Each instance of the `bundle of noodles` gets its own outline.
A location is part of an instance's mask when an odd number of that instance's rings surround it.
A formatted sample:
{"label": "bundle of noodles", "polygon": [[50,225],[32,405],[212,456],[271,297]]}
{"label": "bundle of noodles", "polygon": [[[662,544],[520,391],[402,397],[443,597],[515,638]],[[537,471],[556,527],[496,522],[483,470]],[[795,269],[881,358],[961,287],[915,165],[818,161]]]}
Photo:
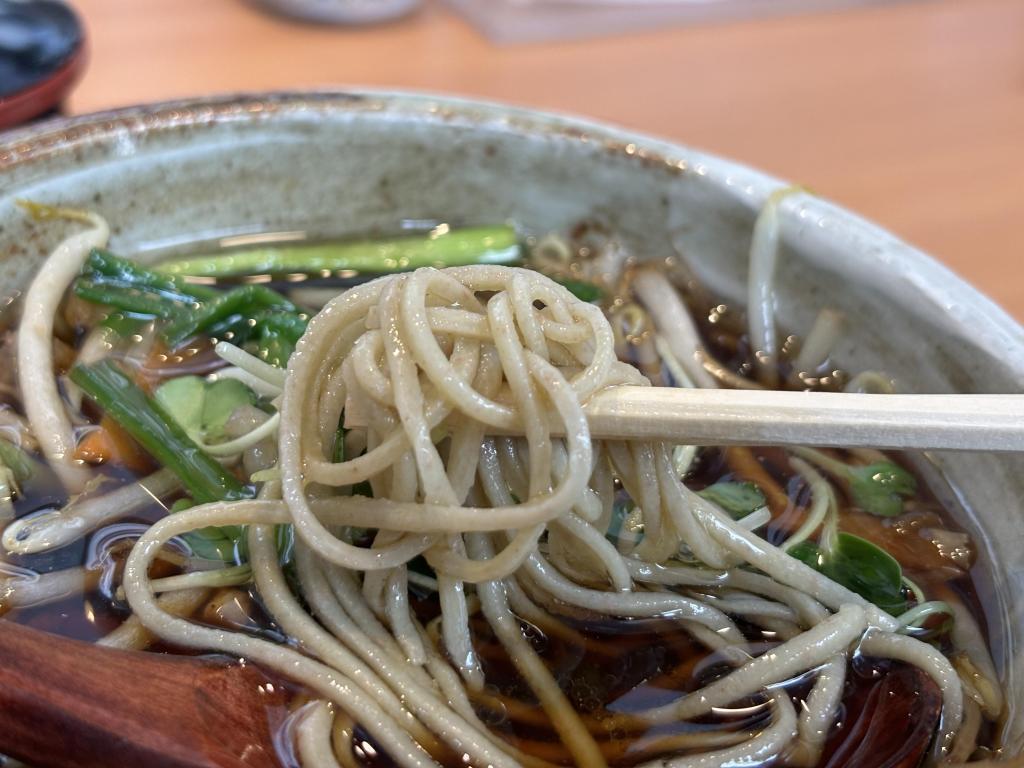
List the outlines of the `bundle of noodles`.
{"label": "bundle of noodles", "polygon": [[[264,484],[258,500],[204,505],[166,517],[142,536],[127,564],[123,586],[137,618],[153,633],[177,645],[228,652],[279,670],[323,697],[300,721],[297,743],[306,766],[350,765],[353,720],[401,766],[433,765],[437,761],[496,766],[550,764],[508,745],[479,719],[471,702],[487,698],[485,669],[475,649],[471,627],[480,611],[577,765],[605,766],[610,754],[600,734],[674,725],[676,736],[648,750],[643,765],[683,767],[762,763],[784,754],[793,764],[814,765],[839,708],[848,658],[856,651],[915,664],[933,678],[943,693],[943,716],[933,760],[950,750],[963,708],[960,681],[950,663],[933,647],[899,633],[896,619],[763,539],[682,484],[669,444],[591,441],[582,405],[603,387],[647,383],[635,369],[616,360],[612,331],[602,312],[539,273],[493,265],[423,270],[368,282],[336,298],[314,317],[284,373],[223,344],[222,354],[272,392],[281,392],[277,476]],[[572,705],[523,632],[523,622],[555,624],[550,612],[569,610],[613,617],[666,617],[735,667],[728,675],[659,706],[625,714],[606,713],[599,729]],[[147,577],[148,567],[166,541],[195,528],[249,524],[250,565],[265,606],[295,646],[197,625],[162,611]],[[410,583],[425,579],[408,568],[420,555],[434,569],[441,607],[440,632],[427,632],[411,608]],[[746,730],[708,728],[707,716],[719,708],[752,698],[771,713]],[[616,547],[607,537],[619,486],[635,500],[639,542]],[[293,524],[301,601],[292,594],[279,563],[273,525]],[[815,681],[800,715],[776,684],[810,671]],[[776,632],[782,642],[758,657],[734,619]],[[372,498],[353,491],[369,482]]]}

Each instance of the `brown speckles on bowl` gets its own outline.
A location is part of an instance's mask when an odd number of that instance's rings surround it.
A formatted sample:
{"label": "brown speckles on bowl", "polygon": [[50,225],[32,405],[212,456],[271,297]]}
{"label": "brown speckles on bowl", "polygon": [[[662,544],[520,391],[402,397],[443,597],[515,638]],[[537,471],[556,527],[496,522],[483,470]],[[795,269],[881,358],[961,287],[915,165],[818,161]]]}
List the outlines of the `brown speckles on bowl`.
{"label": "brown speckles on bowl", "polygon": [[[112,221],[115,249],[136,252],[188,241],[263,230],[306,230],[313,236],[395,230],[403,218],[480,223],[513,219],[529,234],[564,231],[577,222],[597,218],[640,258],[660,260],[681,253],[705,285],[734,301],[742,301],[751,226],[760,204],[781,183],[751,169],[675,144],[602,125],[506,107],[434,96],[373,93],[322,92],[227,96],[133,108],[51,122],[0,136],[0,271],[5,293],[19,289],[67,227],[34,225],[13,203],[19,197],[93,207]],[[844,366],[860,369],[884,367],[909,391],[1018,391],[1024,388],[1024,332],[1000,310],[935,262],[874,226],[819,199],[806,195],[787,199],[783,209],[783,251],[778,268],[777,305],[784,326],[805,330],[826,303],[846,313],[850,328],[837,353]],[[1009,690],[1024,686],[1024,601],[1010,599],[1024,591],[1024,548],[1020,547],[1019,499],[1024,497],[1024,462],[1018,457],[964,455],[936,461],[963,492],[962,523],[985,543],[981,557],[990,568],[1007,618],[988,627]],[[1024,712],[1011,711],[1006,730],[1011,744],[1024,745]]]}

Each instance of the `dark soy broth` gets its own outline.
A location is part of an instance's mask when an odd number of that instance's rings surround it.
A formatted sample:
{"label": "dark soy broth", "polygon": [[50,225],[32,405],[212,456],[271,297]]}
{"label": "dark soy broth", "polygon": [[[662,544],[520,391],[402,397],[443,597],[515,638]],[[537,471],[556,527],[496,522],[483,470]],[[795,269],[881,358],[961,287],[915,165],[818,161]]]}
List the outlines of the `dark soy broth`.
{"label": "dark soy broth", "polygon": [[[522,625],[526,636],[599,743],[610,766],[631,766],[660,755],[657,745],[678,744],[672,754],[695,752],[702,736],[762,729],[770,719],[767,698],[760,694],[692,722],[642,728],[628,724],[628,714],[670,702],[722,676],[732,669],[721,656],[709,651],[672,617],[615,620],[554,604],[545,606],[557,620],[557,626]],[[900,752],[899,741],[914,744],[914,731],[923,729],[926,741],[935,727],[941,702],[937,687],[925,674],[909,665],[856,655],[849,667],[840,717],[830,733],[820,765],[830,768],[901,768],[911,756]],[[155,502],[143,511],[95,532],[79,542],[42,555],[3,555],[0,566],[6,573],[27,569],[43,574],[81,565],[91,568],[86,590],[34,607],[5,609],[0,589],[0,611],[6,619],[81,640],[96,641],[116,629],[131,613],[116,593],[127,548],[140,529],[167,514],[165,505]],[[953,537],[962,535],[953,519],[923,482],[901,516],[889,520],[865,514],[840,493],[840,528],[886,548],[932,600],[951,593],[967,606],[984,629],[986,600],[977,587],[971,542],[955,553],[926,532],[938,529]],[[477,614],[471,621],[473,643],[486,675],[486,688],[470,697],[480,718],[504,741],[528,754],[561,766],[572,760],[545,711],[517,673],[486,621]],[[810,503],[810,487],[789,465],[785,451],[773,448],[703,448],[686,479],[695,491],[723,481],[751,481],[763,491],[772,519],[760,533],[771,543],[780,543],[801,523]],[[736,375],[748,376],[755,368],[742,312],[709,298],[691,284],[681,287],[708,348]],[[153,382],[183,374],[207,374],[223,364],[204,339],[186,349],[147,354],[143,378]],[[253,588],[235,588],[229,596],[240,608],[220,625],[283,641]],[[67,497],[46,469],[14,501],[18,518],[62,505]],[[839,390],[849,376],[829,363],[811,377],[798,380],[789,356],[778,363],[777,376],[782,387]],[[353,756],[361,766],[391,766],[386,745],[377,744],[355,723]],[[775,633],[740,622],[753,656],[768,652],[780,642]],[[440,609],[436,597],[423,593],[414,608],[436,642]],[[811,685],[807,673],[783,684],[798,710]],[[142,474],[102,467],[105,488],[137,479]],[[923,625],[943,651],[950,651],[938,618]],[[16,328],[17,303],[0,314],[0,328]],[[0,347],[0,368],[13,372],[12,343]],[[292,711],[310,700],[311,694],[293,686]],[[433,756],[449,766],[465,766],[461,755],[444,753]],[[73,348],[82,342],[81,327],[61,342]],[[892,454],[887,457],[913,473],[913,462]],[[0,395],[0,402],[18,409],[17,395]],[[991,746],[991,728],[983,728],[981,746]],[[158,576],[180,572],[166,563]],[[844,451],[827,451],[831,457],[850,458]],[[201,607],[192,618],[211,620]],[[887,763],[872,762],[878,754],[890,755]],[[239,626],[238,614],[247,618],[248,626]],[[176,652],[158,644],[150,650]]]}

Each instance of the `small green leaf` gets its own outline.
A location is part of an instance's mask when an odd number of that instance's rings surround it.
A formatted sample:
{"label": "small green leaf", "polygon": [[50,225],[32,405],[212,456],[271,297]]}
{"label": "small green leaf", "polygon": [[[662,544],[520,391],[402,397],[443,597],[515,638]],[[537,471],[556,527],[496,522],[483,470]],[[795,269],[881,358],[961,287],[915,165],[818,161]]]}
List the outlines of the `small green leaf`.
{"label": "small green leaf", "polygon": [[838,533],[834,548],[824,556],[822,570],[825,575],[842,584],[889,613],[897,615],[906,610],[907,602],[902,590],[902,570],[897,560],[884,550],[869,541],[848,533]]}
{"label": "small green leaf", "polygon": [[294,554],[295,540],[294,527],[289,524],[280,524],[275,527],[275,538],[278,552],[281,557],[283,563],[290,562],[293,558]]}
{"label": "small green leaf", "polygon": [[25,483],[33,474],[35,463],[27,452],[15,444],[0,436],[0,465],[5,465],[13,473],[15,480],[19,483]]}
{"label": "small green leaf", "polygon": [[202,430],[208,441],[218,439],[223,436],[223,430],[226,423],[237,408],[243,405],[255,403],[255,394],[240,381],[233,379],[221,379],[206,385],[205,398],[202,402]]}
{"label": "small green leaf", "polygon": [[902,513],[904,498],[913,497],[917,490],[916,479],[904,469],[891,462],[879,462],[859,467],[850,467],[848,476],[851,496],[855,504],[866,512],[877,516],[892,517]]}
{"label": "small green leaf", "polygon": [[740,519],[766,505],[766,498],[759,488],[753,482],[718,482],[698,492],[699,495],[721,507],[735,519]]}
{"label": "small green leaf", "polygon": [[[345,461],[345,447],[344,443],[345,439],[346,431],[340,422],[335,432],[331,455],[331,461],[334,463],[340,463]],[[344,422],[344,413],[338,421]]]}
{"label": "small green leaf", "polygon": [[[614,503],[608,527],[606,534],[606,538],[613,543],[617,543],[619,539],[623,534],[628,519],[635,506],[630,498],[623,493],[618,495]],[[639,538],[642,538],[642,532],[639,532]]]}
{"label": "small green leaf", "polygon": [[187,543],[195,556],[210,560],[220,560],[230,564],[240,561],[242,538],[244,531],[240,526],[226,526],[224,527],[208,527],[191,531],[183,535],[182,539]]}
{"label": "small green leaf", "polygon": [[[247,559],[247,555],[244,526],[230,526],[216,527],[210,526],[185,533],[180,538],[186,542],[195,557],[210,560],[220,560],[226,563],[239,563]],[[173,514],[195,506],[195,502],[189,498],[183,498],[174,502],[168,511]]]}
{"label": "small green leaf", "polygon": [[155,398],[170,416],[191,436],[202,431],[202,417],[205,395],[205,383],[199,376],[182,376],[167,381],[160,385],[154,393]]}
{"label": "small green leaf", "polygon": [[172,514],[185,510],[195,506],[195,502],[189,498],[182,498],[174,501],[168,511]]}
{"label": "small green leaf", "polygon": [[223,379],[208,383],[198,376],[182,376],[170,380],[159,386],[154,394],[157,400],[190,437],[200,442],[216,441],[222,437],[224,426],[234,411],[242,405],[255,403],[256,395],[240,381],[232,379]]}
{"label": "small green leaf", "polygon": [[789,554],[815,569],[893,615],[899,615],[907,609],[907,601],[903,594],[902,569],[897,560],[884,550],[867,540],[849,533],[842,532],[837,534],[833,548],[824,551],[812,542],[803,542],[789,550]]}
{"label": "small green leaf", "polygon": [[113,311],[107,315],[101,323],[102,326],[109,329],[123,339],[127,339],[139,331],[140,328],[145,325],[147,321],[132,316],[126,312]]}
{"label": "small green leaf", "polygon": [[788,554],[809,566],[817,570],[821,568],[821,555],[819,547],[811,541],[804,541],[788,549]]}
{"label": "small green leaf", "polygon": [[[335,433],[332,449],[331,456],[333,463],[340,463],[346,460],[344,443],[347,432],[343,425],[344,421],[344,412],[339,419],[339,425]],[[372,487],[368,481],[362,481],[352,486],[352,495],[371,497],[373,496]]]}
{"label": "small green leaf", "polygon": [[559,277],[552,278],[572,293],[577,298],[585,302],[593,302],[601,300],[605,293],[596,285],[592,283]]}

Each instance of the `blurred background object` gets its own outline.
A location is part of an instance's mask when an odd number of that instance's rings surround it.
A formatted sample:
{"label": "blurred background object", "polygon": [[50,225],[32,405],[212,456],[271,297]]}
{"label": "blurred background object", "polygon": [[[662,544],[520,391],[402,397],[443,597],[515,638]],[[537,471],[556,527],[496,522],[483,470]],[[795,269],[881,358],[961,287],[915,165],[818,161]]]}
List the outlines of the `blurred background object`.
{"label": "blurred background object", "polygon": [[73,86],[84,65],[84,50],[82,29],[77,17],[65,4],[54,0],[0,0],[0,128],[9,127],[46,113],[58,106]]}
{"label": "blurred background object", "polygon": [[807,11],[826,11],[863,5],[902,2],[906,0],[445,0],[453,7],[463,13],[493,40],[503,43],[514,43],[576,38],[652,29],[671,24],[723,21]]}
{"label": "blurred background object", "polygon": [[[644,30],[593,37],[497,46],[444,0],[422,0],[418,11],[381,25],[339,26],[299,23],[263,11],[250,0],[72,0],[87,26],[91,59],[87,73],[68,101],[69,112],[78,113],[142,102],[237,91],[356,86],[458,94],[605,120],[724,155],[802,184],[875,221],[938,257],[1024,320],[1024,281],[1017,278],[1024,243],[1024,139],[1024,0],[922,0],[688,24],[667,24]],[[755,0],[766,5],[789,0]]]}
{"label": "blurred background object", "polygon": [[407,14],[419,5],[419,0],[252,0],[257,4],[281,14],[314,22],[336,24],[360,24],[375,23],[392,19]]}

